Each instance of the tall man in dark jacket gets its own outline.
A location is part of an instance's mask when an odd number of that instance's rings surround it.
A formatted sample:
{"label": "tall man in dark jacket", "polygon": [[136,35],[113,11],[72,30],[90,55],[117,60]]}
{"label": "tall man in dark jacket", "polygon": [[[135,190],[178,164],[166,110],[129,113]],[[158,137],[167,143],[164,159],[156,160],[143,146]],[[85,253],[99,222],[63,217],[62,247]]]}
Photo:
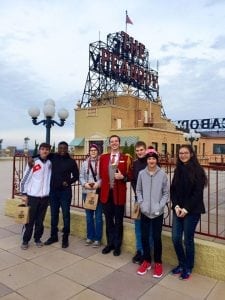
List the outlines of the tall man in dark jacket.
{"label": "tall man in dark jacket", "polygon": [[109,139],[110,153],[100,155],[99,173],[101,181],[101,189],[100,200],[102,204],[105,217],[106,229],[107,245],[102,251],[103,254],[107,254],[113,250],[114,256],[119,256],[121,253],[121,248],[123,236],[123,221],[126,198],[126,182],[130,181],[132,173],[131,167],[132,165],[132,161],[129,155],[120,153],[120,137],[116,135],[112,135]]}
{"label": "tall man in dark jacket", "polygon": [[[133,163],[133,174],[132,178],[131,183],[135,196],[135,201],[137,201],[136,190],[137,181],[139,173],[139,172],[145,168],[147,164],[147,160],[145,156],[146,154],[146,149],[147,147],[145,142],[143,141],[138,141],[135,145],[135,150],[137,158]],[[134,219],[135,231],[136,247],[136,251],[137,251],[135,255],[132,259],[133,263],[136,263],[141,264],[143,260],[143,250],[142,246],[141,229],[141,223],[140,219],[136,219],[135,221]]]}
{"label": "tall man in dark jacket", "polygon": [[76,161],[69,156],[68,151],[68,145],[65,141],[58,143],[58,153],[54,154],[50,154],[49,158],[52,163],[52,173],[50,191],[50,200],[51,222],[51,237],[43,244],[50,245],[58,241],[58,232],[59,210],[61,206],[63,218],[63,222],[64,226],[63,229],[62,248],[66,248],[69,246],[69,242],[68,237],[70,233],[70,206],[72,197],[72,193],[71,184],[79,180],[79,170]]}

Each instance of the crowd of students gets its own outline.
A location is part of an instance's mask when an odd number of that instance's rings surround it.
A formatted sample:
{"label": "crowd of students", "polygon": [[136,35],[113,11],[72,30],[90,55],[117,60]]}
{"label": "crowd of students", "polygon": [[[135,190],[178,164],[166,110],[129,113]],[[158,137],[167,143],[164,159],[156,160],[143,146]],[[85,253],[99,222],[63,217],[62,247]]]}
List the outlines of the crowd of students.
{"label": "crowd of students", "polygon": [[[98,193],[98,203],[95,209],[85,209],[86,217],[86,246],[100,247],[103,233],[103,213],[105,217],[107,243],[101,253],[105,255],[113,251],[113,256],[120,256],[123,238],[123,222],[126,198],[126,182],[131,182],[136,201],[140,209],[140,218],[134,221],[136,245],[136,252],[131,261],[138,264],[137,274],[144,275],[153,267],[153,277],[159,278],[163,275],[162,252],[162,232],[164,209],[170,197],[173,212],[172,233],[172,240],[179,265],[171,270],[171,274],[178,275],[180,280],[186,280],[190,277],[194,264],[195,249],[194,244],[194,234],[201,215],[205,210],[203,199],[203,190],[207,183],[207,179],[204,170],[200,165],[195,153],[190,145],[182,145],[179,150],[173,180],[170,188],[166,173],[160,167],[159,155],[156,150],[151,147],[147,148],[143,141],[138,141],[135,146],[136,160],[132,161],[131,155],[120,153],[120,136],[112,135],[109,139],[110,152],[100,155],[99,147],[95,144],[90,145],[88,158],[84,161],[79,172],[76,161],[69,156],[68,145],[65,141],[58,144],[58,153],[50,153],[50,145],[42,143],[39,148],[39,156],[29,159],[21,184],[21,192],[24,196],[24,200],[30,207],[30,214],[29,223],[25,225],[25,229],[21,246],[23,250],[27,250],[34,230],[34,240],[37,247],[52,244],[59,241],[58,234],[59,210],[61,207],[63,218],[63,227],[62,248],[67,248],[69,244],[70,224],[70,207],[72,196],[71,184],[79,180],[82,187],[82,198],[84,202],[88,200],[88,193]],[[48,204],[50,204],[51,220],[51,233],[49,238],[43,243],[41,239],[44,229],[43,223]]]}

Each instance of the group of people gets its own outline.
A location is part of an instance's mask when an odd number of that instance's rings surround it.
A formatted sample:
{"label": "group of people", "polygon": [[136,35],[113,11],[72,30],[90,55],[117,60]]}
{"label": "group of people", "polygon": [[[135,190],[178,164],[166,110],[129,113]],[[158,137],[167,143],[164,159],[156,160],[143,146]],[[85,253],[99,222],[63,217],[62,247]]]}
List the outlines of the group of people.
{"label": "group of people", "polygon": [[[123,221],[126,198],[126,183],[130,180],[136,200],[140,208],[140,219],[135,220],[136,253],[132,260],[140,265],[136,273],[143,276],[153,266],[153,277],[159,278],[163,275],[162,254],[162,232],[164,209],[170,197],[173,212],[172,233],[172,240],[179,264],[171,270],[171,274],[178,275],[180,279],[185,280],[189,278],[193,269],[195,252],[194,247],[194,234],[201,214],[205,212],[203,197],[203,190],[207,183],[207,178],[204,170],[199,163],[195,153],[190,145],[182,145],[179,150],[173,180],[170,188],[167,175],[160,167],[159,155],[156,150],[151,147],[147,148],[145,142],[139,141],[135,144],[136,160],[132,161],[130,155],[120,153],[120,136],[112,135],[109,139],[110,153],[101,154],[96,144],[90,145],[88,158],[83,162],[80,172],[75,160],[68,155],[68,144],[64,142],[59,143],[57,154],[50,153],[50,145],[42,143],[39,148],[39,154],[36,158],[30,159],[21,182],[21,191],[25,196],[30,209],[30,221],[25,226],[21,248],[27,250],[34,229],[34,240],[37,246],[50,245],[58,241],[58,232],[59,210],[61,206],[63,218],[63,226],[62,248],[69,247],[70,219],[70,205],[72,197],[71,184],[79,180],[82,187],[82,200],[86,201],[88,193],[93,192],[97,193],[99,200],[95,210],[85,209],[86,215],[86,246],[99,247],[101,243],[103,231],[103,212],[105,217],[106,235],[107,244],[102,250],[102,254],[109,254],[112,250],[114,256],[120,256],[123,237]],[[48,240],[43,243],[41,239],[44,230],[43,223],[48,204],[50,204],[51,220],[51,234]]]}
{"label": "group of people", "polygon": [[162,258],[162,244],[161,237],[164,207],[169,199],[169,193],[173,211],[172,232],[172,240],[179,264],[171,270],[171,274],[177,276],[182,280],[188,280],[191,274],[194,264],[195,251],[194,242],[194,236],[196,227],[200,219],[201,214],[206,212],[203,199],[203,192],[204,188],[207,184],[207,178],[204,170],[198,161],[195,153],[190,145],[181,145],[177,157],[175,170],[170,189],[169,189],[167,176],[164,171],[160,169],[158,153],[153,149],[146,149],[146,144],[140,140],[136,145],[135,149],[137,158],[133,164],[133,175],[131,183],[134,190],[136,200],[140,205],[141,215],[140,219],[135,220],[136,253],[132,261],[141,265],[136,272],[140,275],[144,275],[150,270],[152,261],[151,254],[153,250],[154,256],[154,266],[153,277],[159,278],[163,275]]}
{"label": "group of people", "polygon": [[131,180],[132,174],[132,162],[130,156],[120,152],[120,137],[116,135],[112,135],[109,139],[110,153],[100,155],[100,152],[97,145],[94,144],[90,145],[89,156],[87,159],[82,165],[80,173],[80,182],[82,186],[83,200],[85,201],[89,192],[97,191],[99,199],[96,210],[86,209],[86,215],[87,233],[86,246],[91,245],[94,247],[99,247],[101,243],[103,226],[102,213],[103,212],[105,216],[107,245],[102,249],[102,254],[107,254],[112,251],[114,256],[119,256],[121,253],[121,248],[123,237],[123,221],[126,198],[126,182]]}
{"label": "group of people", "polygon": [[[21,181],[20,190],[24,200],[30,208],[29,213],[29,222],[25,226],[21,248],[24,250],[28,249],[30,240],[34,229],[34,240],[37,246],[50,245],[58,241],[58,233],[59,211],[60,207],[61,207],[63,218],[63,226],[62,248],[67,248],[69,245],[70,223],[70,208],[72,196],[71,184],[79,180],[79,170],[76,161],[69,156],[68,149],[68,144],[63,141],[58,144],[58,153],[50,153],[51,147],[48,143],[41,143],[39,147],[39,155],[29,159]],[[43,223],[46,213],[49,204],[50,204],[51,220],[51,233],[49,238],[44,244],[41,240],[44,228]]]}

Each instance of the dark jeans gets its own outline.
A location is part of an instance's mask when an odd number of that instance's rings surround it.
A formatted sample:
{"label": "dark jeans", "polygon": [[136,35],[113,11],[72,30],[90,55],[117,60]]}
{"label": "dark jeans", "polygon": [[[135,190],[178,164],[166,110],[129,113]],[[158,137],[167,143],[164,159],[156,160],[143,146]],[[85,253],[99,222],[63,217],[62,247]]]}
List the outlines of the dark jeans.
{"label": "dark jeans", "polygon": [[[101,241],[102,237],[103,226],[102,209],[102,205],[99,200],[97,205],[96,210],[85,209],[86,215],[87,236],[87,238],[93,241]],[[83,192],[82,197],[84,201],[85,201],[87,194],[84,194]]]}
{"label": "dark jeans", "polygon": [[63,233],[67,235],[69,235],[70,231],[70,206],[72,197],[72,193],[71,188],[68,188],[64,190],[57,190],[51,191],[50,196],[50,200],[51,220],[51,237],[57,237],[58,232],[59,212],[60,207],[61,207],[63,219],[63,225],[64,225],[63,229]]}
{"label": "dark jeans", "polygon": [[[194,236],[195,230],[200,218],[200,214],[188,214],[183,218],[178,218],[175,212],[173,213],[172,234],[172,239],[175,250],[179,263],[180,266],[185,270],[189,272],[191,272],[194,266],[194,258],[195,254],[194,241]],[[184,245],[182,239],[184,234]]]}
{"label": "dark jeans", "polygon": [[[134,220],[135,232],[136,247],[136,251],[140,251],[142,255],[143,253],[142,241],[141,232],[141,219],[136,219]],[[150,224],[149,235],[149,240],[150,248],[153,249],[154,241],[153,243],[152,230],[151,226]]]}
{"label": "dark jeans", "polygon": [[150,262],[152,261],[150,249],[149,237],[150,233],[150,228],[152,231],[152,235],[154,246],[154,262],[157,263],[162,263],[162,242],[161,237],[163,221],[163,214],[153,219],[148,218],[148,217],[143,214],[141,214],[141,233],[142,239],[143,253],[143,257],[146,261]]}
{"label": "dark jeans", "polygon": [[103,206],[103,211],[105,216],[106,228],[107,245],[108,245],[115,248],[116,249],[120,249],[121,245],[122,245],[123,233],[123,225],[124,209],[124,205],[115,205],[113,199],[113,192],[114,191],[110,190],[109,197],[107,203],[102,204]]}
{"label": "dark jeans", "polygon": [[49,202],[49,197],[45,197],[41,198],[42,197],[36,197],[28,196],[28,206],[30,206],[29,215],[29,223],[25,225],[25,231],[23,235],[23,242],[27,243],[28,242],[29,242],[32,236],[33,231],[33,227],[35,226],[34,233],[34,238],[35,242],[38,242],[41,238],[43,234],[44,228],[43,223],[46,213]]}

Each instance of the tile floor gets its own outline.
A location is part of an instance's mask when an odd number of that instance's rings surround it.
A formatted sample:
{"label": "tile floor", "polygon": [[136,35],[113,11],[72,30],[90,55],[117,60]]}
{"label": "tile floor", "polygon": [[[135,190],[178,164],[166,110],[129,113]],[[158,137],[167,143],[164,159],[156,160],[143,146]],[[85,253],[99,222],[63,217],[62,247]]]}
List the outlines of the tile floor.
{"label": "tile floor", "polygon": [[[150,270],[145,276],[140,276],[136,274],[137,265],[135,265],[131,262],[132,254],[123,252],[120,257],[114,257],[112,253],[105,255],[101,254],[101,249],[95,249],[90,246],[85,246],[85,241],[74,237],[70,237],[70,246],[66,249],[61,248],[60,242],[38,249],[32,241],[29,250],[20,250],[21,236],[22,225],[15,224],[14,219],[4,216],[4,200],[10,196],[10,190],[11,186],[9,178],[6,181],[6,171],[0,167],[0,182],[1,186],[0,201],[0,299],[5,300],[39,299],[46,300],[62,300],[66,299],[77,300],[113,299],[117,300],[148,299],[156,299],[175,300],[179,299],[186,300],[196,299],[219,300],[225,299],[225,282],[220,281],[194,273],[188,281],[183,282],[168,273],[172,266],[164,265],[164,276],[159,279],[154,279]],[[45,230],[43,241],[48,237],[49,231]]]}
{"label": "tile floor", "polygon": [[[217,280],[199,275],[194,273],[189,281],[183,282],[168,273],[172,266],[164,265],[164,276],[160,279],[154,279],[150,271],[144,276],[140,276],[136,274],[137,265],[134,265],[131,261],[132,254],[124,253],[118,257],[114,257],[112,253],[105,255],[101,255],[101,249],[95,249],[90,246],[85,246],[85,241],[74,237],[70,237],[70,245],[68,249],[62,250],[60,242],[38,249],[32,241],[28,250],[20,250],[21,237],[20,233],[21,229],[21,225],[15,224],[13,219],[0,215],[1,219],[0,226],[0,296],[2,300],[39,299],[49,300],[80,299],[161,299],[211,299],[224,299],[225,291],[225,283]],[[44,239],[47,238],[49,231],[45,230]]]}

